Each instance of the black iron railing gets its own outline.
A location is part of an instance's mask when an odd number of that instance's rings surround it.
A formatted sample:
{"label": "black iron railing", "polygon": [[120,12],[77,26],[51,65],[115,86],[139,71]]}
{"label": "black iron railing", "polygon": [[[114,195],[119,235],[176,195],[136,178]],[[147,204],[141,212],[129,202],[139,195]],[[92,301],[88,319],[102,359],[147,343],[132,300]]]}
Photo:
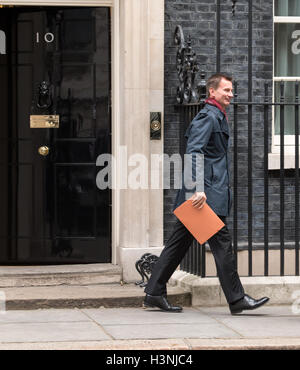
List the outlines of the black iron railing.
{"label": "black iron railing", "polygon": [[[232,178],[233,194],[232,222],[231,222],[233,250],[237,263],[239,250],[248,250],[248,276],[253,276],[253,254],[255,249],[263,249],[264,266],[263,276],[270,276],[270,251],[279,248],[280,254],[280,276],[285,275],[285,260],[286,250],[294,249],[295,254],[294,265],[295,276],[299,276],[299,141],[299,83],[295,81],[295,97],[294,101],[285,100],[284,83],[280,82],[280,100],[272,103],[268,95],[269,86],[265,83],[264,96],[260,101],[239,101],[237,93],[237,84],[235,83],[234,90],[232,136],[233,144],[231,148],[233,163],[233,174]],[[270,179],[274,180],[274,171],[270,171],[268,159],[270,150],[270,142],[273,135],[271,113],[274,108],[279,106],[278,110],[280,125],[279,129],[280,141],[280,167],[275,173],[279,181],[279,201],[278,208],[270,206]],[[258,138],[254,139],[252,128],[253,122],[253,114],[259,111],[261,120],[254,123],[259,126],[263,137],[263,148],[260,149],[263,162],[263,179],[260,179],[263,184],[263,200],[259,214],[253,210],[253,201],[256,195],[253,191],[256,180],[253,176],[253,159],[254,153],[253,148],[257,143]],[[206,254],[209,248],[205,245],[199,245],[195,240],[180,265],[180,269],[202,277],[206,277]],[[291,170],[285,170],[285,112],[288,106],[294,107],[294,120],[295,130],[294,134],[295,162],[295,168]],[[184,153],[186,143],[184,139],[184,132],[195,115],[201,108],[201,104],[186,104],[184,105],[177,105],[177,109],[180,113],[181,128],[180,132],[181,138],[180,152]],[[247,178],[246,194],[248,198],[247,207],[247,237],[245,243],[245,237],[240,237],[239,199],[238,194],[244,191],[239,183],[240,177]],[[239,167],[239,142],[242,138],[247,147],[245,152],[248,164],[247,169]],[[256,230],[253,226],[257,220],[256,219],[263,216],[263,230],[260,242],[253,242],[253,235]],[[274,212],[279,212],[279,237],[276,241],[273,234],[274,230],[270,216]],[[238,130],[240,121],[239,116],[240,111],[248,112],[247,118],[248,126],[245,131],[239,134]],[[294,195],[292,200],[289,191],[290,200],[286,203],[286,180],[292,183]],[[286,222],[288,222],[293,235],[292,240],[290,234],[286,238]],[[289,219],[285,215],[288,206],[290,214]],[[247,133],[248,138],[244,137]],[[272,235],[272,241],[269,240]]]}

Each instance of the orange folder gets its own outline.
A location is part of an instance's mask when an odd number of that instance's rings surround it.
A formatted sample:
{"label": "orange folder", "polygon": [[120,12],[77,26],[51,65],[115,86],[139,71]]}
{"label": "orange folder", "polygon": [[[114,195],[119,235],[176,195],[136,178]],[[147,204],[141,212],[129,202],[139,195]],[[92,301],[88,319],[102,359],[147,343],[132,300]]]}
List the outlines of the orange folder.
{"label": "orange folder", "polygon": [[185,226],[199,243],[203,244],[223,227],[226,225],[222,221],[206,203],[204,205],[201,209],[196,208],[192,206],[192,200],[189,199],[176,208],[173,213]]}

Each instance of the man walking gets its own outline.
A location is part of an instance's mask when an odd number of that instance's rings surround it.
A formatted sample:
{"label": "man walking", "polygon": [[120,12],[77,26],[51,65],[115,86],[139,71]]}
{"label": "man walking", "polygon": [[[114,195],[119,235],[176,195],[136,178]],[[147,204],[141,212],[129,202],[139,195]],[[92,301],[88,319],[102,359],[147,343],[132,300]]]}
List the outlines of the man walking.
{"label": "man walking", "polygon": [[[232,98],[232,78],[224,74],[219,73],[213,75],[208,79],[206,87],[208,98],[204,107],[195,117],[188,128],[186,134],[187,142],[186,153],[191,155],[199,153],[204,154],[204,192],[195,192],[192,197],[192,203],[195,208],[202,208],[205,201],[221,219],[225,225],[221,230],[208,240],[209,245],[214,257],[220,283],[232,314],[239,313],[245,310],[257,309],[270,299],[266,297],[256,300],[245,293],[235,266],[234,256],[232,250],[231,236],[226,225],[226,217],[229,213],[232,201],[232,194],[229,182],[229,167],[228,163],[229,129],[225,110],[229,105]],[[180,312],[183,308],[170,305],[167,298],[166,284],[181,261],[192,243],[193,237],[181,222],[177,219],[172,233],[154,268],[150,279],[145,289],[146,295],[144,302],[144,307],[157,307],[165,311],[174,312]],[[183,186],[178,192],[174,209],[189,198],[187,189]],[[195,164],[193,160],[193,170],[195,173]]]}

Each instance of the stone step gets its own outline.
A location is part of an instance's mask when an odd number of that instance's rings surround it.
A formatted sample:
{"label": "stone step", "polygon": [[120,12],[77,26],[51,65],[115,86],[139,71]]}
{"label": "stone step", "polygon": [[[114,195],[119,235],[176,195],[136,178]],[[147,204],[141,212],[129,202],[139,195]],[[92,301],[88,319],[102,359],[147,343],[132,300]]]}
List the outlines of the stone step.
{"label": "stone step", "polygon": [[[247,294],[255,298],[260,298],[266,296],[270,298],[268,305],[289,305],[297,310],[298,309],[300,293],[300,276],[252,276],[250,277],[241,277],[240,279],[244,289]],[[169,281],[170,285],[180,287],[186,291],[190,292],[192,296],[192,306],[208,307],[219,306],[227,306],[227,302],[223,292],[218,278],[212,277],[203,278],[178,270],[173,275]]]}
{"label": "stone step", "polygon": [[106,263],[106,264],[55,265],[35,266],[0,266],[0,288],[11,287],[27,287],[50,286],[73,285],[80,286],[84,285],[111,284],[115,283],[118,284],[122,279],[122,268],[119,266]]}
{"label": "stone step", "polygon": [[[144,289],[134,284],[101,284],[97,285],[78,286],[72,285],[53,286],[2,288],[0,291],[0,298],[2,310],[25,310],[57,308],[96,308],[103,307],[107,308],[128,307],[142,307],[143,300],[145,295]],[[180,287],[168,287],[168,298],[171,303],[183,306],[191,306],[191,294]]]}

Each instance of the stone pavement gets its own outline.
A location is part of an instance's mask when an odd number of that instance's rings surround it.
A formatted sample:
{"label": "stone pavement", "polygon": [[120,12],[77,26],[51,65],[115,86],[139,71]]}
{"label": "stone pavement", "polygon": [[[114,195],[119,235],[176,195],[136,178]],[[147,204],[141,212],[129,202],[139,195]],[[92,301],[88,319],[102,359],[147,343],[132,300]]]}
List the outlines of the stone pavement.
{"label": "stone pavement", "polygon": [[59,349],[63,350],[72,349],[102,349],[111,350],[124,349],[162,350],[173,349],[181,350],[198,349],[300,349],[300,307],[267,305],[256,310],[233,316],[229,313],[228,307],[185,307],[182,313],[168,313],[153,309],[131,308],[60,309],[21,310],[0,312],[0,349]]}

